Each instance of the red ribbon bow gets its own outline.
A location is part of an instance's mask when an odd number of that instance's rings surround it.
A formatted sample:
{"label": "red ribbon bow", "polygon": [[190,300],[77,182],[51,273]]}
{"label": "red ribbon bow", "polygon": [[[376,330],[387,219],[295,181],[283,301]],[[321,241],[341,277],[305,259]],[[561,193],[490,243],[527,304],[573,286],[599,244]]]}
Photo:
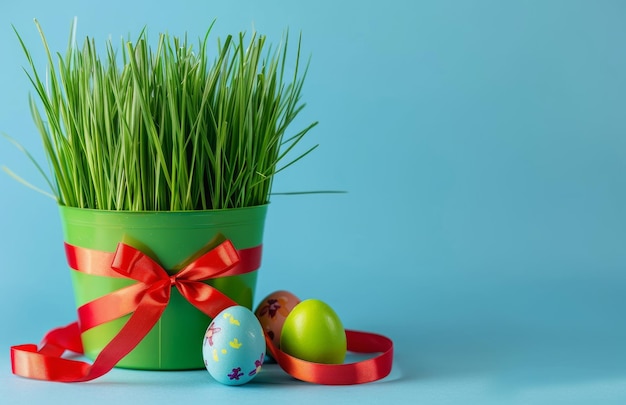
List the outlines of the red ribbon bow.
{"label": "red ribbon bow", "polygon": [[[82,347],[74,337],[81,335],[77,323],[53,331],[45,337],[40,351],[35,345],[16,346],[11,349],[13,373],[31,378],[53,381],[70,382],[88,381],[101,376],[109,371],[142,340],[157,322],[169,301],[172,286],[175,286],[186,299],[204,313],[211,316],[230,306],[238,304],[222,293],[201,281],[218,276],[239,262],[238,253],[230,241],[225,241],[171,277],[162,267],[142,252],[130,246],[120,243],[114,256],[111,268],[121,275],[139,282],[90,302],[79,308],[82,331],[133,312],[130,318],[117,335],[105,346],[92,365],[83,362],[59,357],[66,348],[82,354]],[[71,343],[66,345],[58,341],[55,337]]]}
{"label": "red ribbon bow", "polygon": [[[225,241],[171,276],[156,262],[140,251],[130,246],[120,243],[110,266],[119,275],[139,282],[85,304],[78,309],[81,325],[75,322],[65,327],[52,330],[45,336],[39,349],[33,343],[11,347],[12,370],[14,374],[25,377],[50,381],[67,382],[87,381],[100,377],[109,371],[138,344],[157,322],[168,304],[173,285],[193,305],[208,316],[213,317],[226,308],[238,304],[218,290],[201,281],[223,275],[239,263],[239,254],[230,241]],[[336,365],[312,363],[295,358],[274,347],[269,337],[265,336],[270,352],[284,370],[294,377],[306,381],[323,384],[355,384],[378,380],[388,375],[391,369],[393,354],[393,344],[387,337],[370,333],[346,330],[348,350],[361,353],[382,352],[378,356],[356,363]],[[84,353],[79,333],[132,312],[130,318],[115,337],[104,347],[92,365],[84,362],[61,357],[66,350]],[[69,246],[68,258],[71,263],[77,251]]]}

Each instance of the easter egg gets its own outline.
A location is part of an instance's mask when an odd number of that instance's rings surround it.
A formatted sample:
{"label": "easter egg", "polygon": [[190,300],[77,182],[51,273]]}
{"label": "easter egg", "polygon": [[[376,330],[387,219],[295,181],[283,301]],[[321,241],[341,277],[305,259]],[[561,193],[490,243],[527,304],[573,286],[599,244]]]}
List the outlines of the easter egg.
{"label": "easter egg", "polygon": [[340,364],[344,361],[347,349],[347,344],[345,330],[339,318],[333,309],[322,301],[315,299],[307,299],[295,306],[285,320],[280,339],[281,350],[297,358],[317,363]]}
{"label": "easter egg", "polygon": [[205,367],[213,378],[221,383],[229,385],[243,385],[253,379],[260,370],[264,360],[266,347],[262,328],[257,318],[249,309],[242,306],[232,306],[219,313],[212,321],[206,331],[203,342],[202,351]]}
{"label": "easter egg", "polygon": [[280,342],[280,337],[284,322],[290,311],[301,301],[298,297],[286,291],[280,290],[270,294],[261,301],[256,310],[255,314],[259,320],[263,329],[268,335],[275,346],[279,348]]}

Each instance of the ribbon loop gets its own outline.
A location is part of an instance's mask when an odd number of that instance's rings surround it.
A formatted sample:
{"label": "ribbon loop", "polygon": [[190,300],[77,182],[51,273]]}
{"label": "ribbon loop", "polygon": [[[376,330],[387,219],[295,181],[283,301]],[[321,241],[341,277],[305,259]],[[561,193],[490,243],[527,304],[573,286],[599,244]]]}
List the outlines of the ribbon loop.
{"label": "ribbon loop", "polygon": [[114,256],[111,268],[122,276],[136,280],[145,284],[152,284],[164,277],[165,270],[157,263],[141,251],[123,243],[119,243]]}

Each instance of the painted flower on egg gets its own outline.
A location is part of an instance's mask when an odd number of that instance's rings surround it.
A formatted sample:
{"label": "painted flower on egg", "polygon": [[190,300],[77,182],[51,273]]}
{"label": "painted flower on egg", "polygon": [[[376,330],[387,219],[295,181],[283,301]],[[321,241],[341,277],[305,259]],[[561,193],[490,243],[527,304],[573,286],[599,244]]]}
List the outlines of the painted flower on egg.
{"label": "painted flower on egg", "polygon": [[287,300],[283,297],[273,298],[267,300],[265,305],[260,308],[259,315],[263,316],[267,314],[273,319],[278,311],[282,316],[286,316],[290,313],[286,307]]}
{"label": "painted flower on egg", "polygon": [[291,311],[300,301],[298,297],[284,290],[280,290],[272,293],[265,297],[258,306],[255,313],[260,322],[263,329],[276,347],[279,347],[279,343],[280,335],[284,321]]}

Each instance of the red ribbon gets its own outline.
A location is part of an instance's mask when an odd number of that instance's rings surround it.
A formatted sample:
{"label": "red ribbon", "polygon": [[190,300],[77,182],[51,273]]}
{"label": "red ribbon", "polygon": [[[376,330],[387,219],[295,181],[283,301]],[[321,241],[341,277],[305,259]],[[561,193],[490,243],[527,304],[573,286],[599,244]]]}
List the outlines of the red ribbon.
{"label": "red ribbon", "polygon": [[[134,279],[136,283],[89,302],[78,309],[80,326],[77,321],[65,327],[52,330],[43,338],[40,348],[32,344],[13,346],[11,350],[12,372],[23,377],[50,381],[67,382],[89,381],[107,373],[142,340],[159,319],[170,299],[171,288],[175,286],[183,297],[209,317],[214,317],[223,310],[238,303],[202,281],[224,275],[240,274],[257,269],[260,258],[260,247],[237,251],[229,241],[225,241],[171,276],[157,263],[148,256],[133,247],[120,243],[115,253],[101,252],[65,245],[70,267],[89,273]],[[393,355],[393,345],[390,339],[376,334],[346,330],[348,350],[359,353],[381,353],[375,357],[355,363],[336,365],[314,363],[295,358],[274,347],[269,336],[265,336],[271,355],[286,372],[299,380],[328,385],[358,384],[378,380],[388,375],[391,370]],[[116,336],[106,345],[91,365],[87,363],[62,357],[65,351],[83,354],[80,332],[130,313],[132,315]]]}

